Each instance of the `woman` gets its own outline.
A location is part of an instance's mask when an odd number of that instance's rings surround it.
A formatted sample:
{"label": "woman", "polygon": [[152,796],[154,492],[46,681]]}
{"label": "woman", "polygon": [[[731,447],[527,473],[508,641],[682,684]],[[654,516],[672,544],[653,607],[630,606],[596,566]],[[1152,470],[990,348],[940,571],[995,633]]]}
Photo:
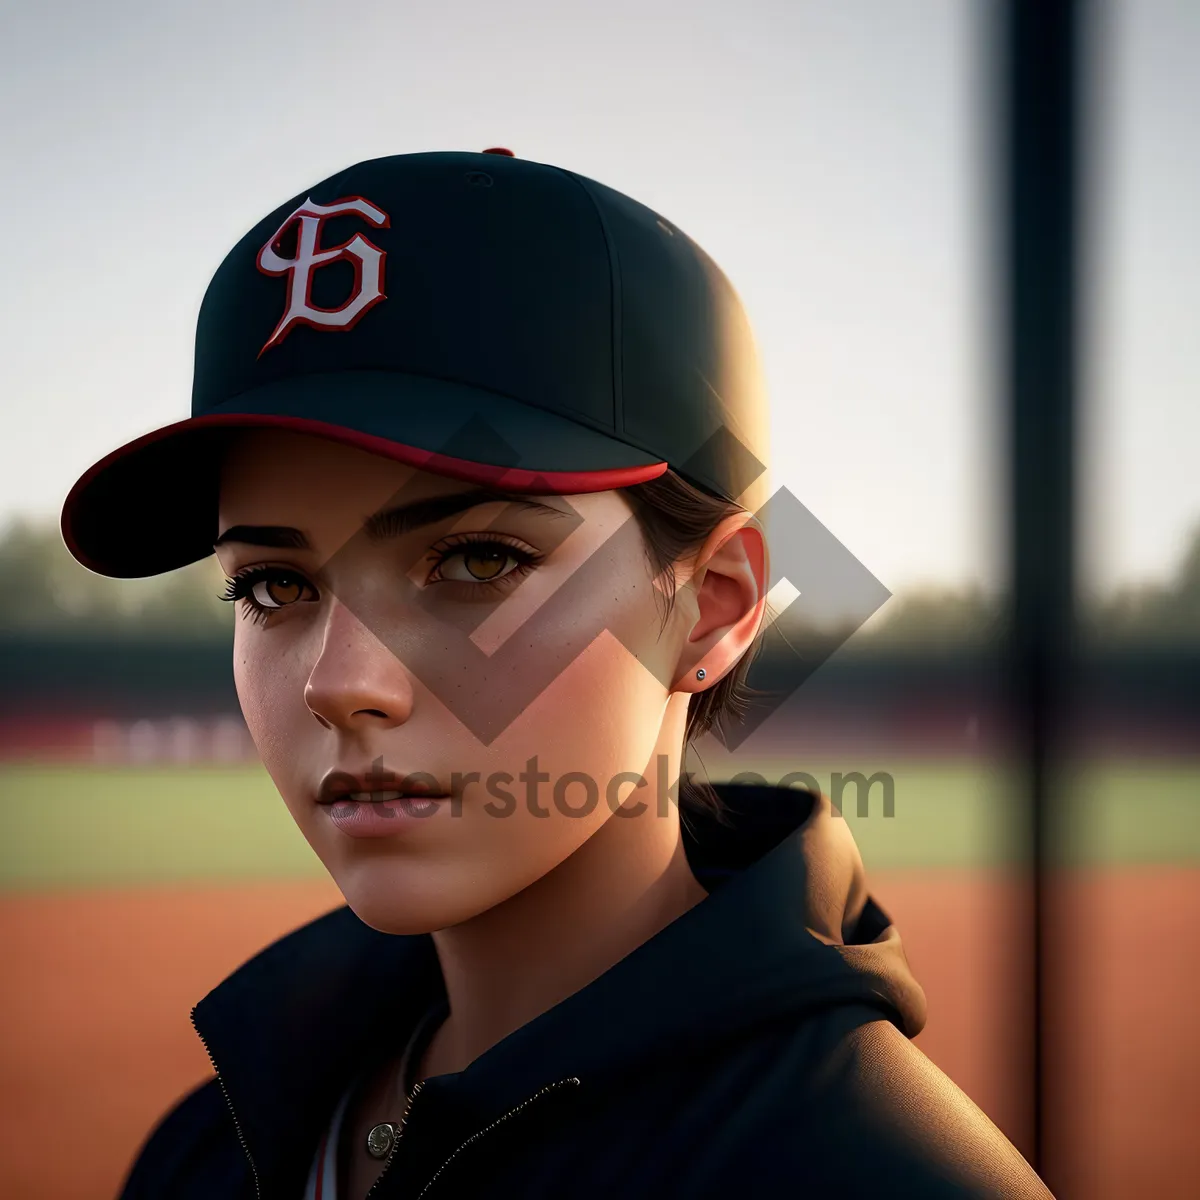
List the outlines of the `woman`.
{"label": "woman", "polygon": [[745,672],[763,624],[769,575],[763,532],[751,515],[762,495],[765,409],[750,330],[732,287],[704,252],[658,214],[593,181],[499,151],[397,156],[356,165],[279,207],[231,251],[208,289],[198,323],[193,417],[117,450],[81,478],[64,507],[63,536],[81,562],[111,576],[153,575],[216,552],[238,611],[233,661],[240,703],[262,759],[293,817],[348,903],[269,947],[202,999],[192,1016],[218,1073],[167,1114],[141,1150],[124,1197],[346,1200],[418,1196],[1046,1196],[1045,1189],[1001,1133],[906,1040],[922,1028],[925,1006],[892,926],[867,894],[857,849],[825,798],[789,788],[681,785],[686,743],[739,713]]}

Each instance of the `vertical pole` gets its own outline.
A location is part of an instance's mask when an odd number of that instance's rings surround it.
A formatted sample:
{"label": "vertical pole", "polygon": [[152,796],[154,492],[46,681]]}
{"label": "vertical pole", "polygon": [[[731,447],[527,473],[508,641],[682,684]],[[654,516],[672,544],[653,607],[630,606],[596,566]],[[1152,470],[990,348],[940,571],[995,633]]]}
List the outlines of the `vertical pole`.
{"label": "vertical pole", "polygon": [[1030,810],[1033,985],[1031,1106],[1034,1166],[1044,1173],[1046,1156],[1045,1080],[1047,976],[1047,872],[1052,866],[1053,807],[1058,796],[1072,658],[1075,532],[1074,491],[1078,134],[1078,56],[1079,6],[1075,0],[1006,0],[1002,44],[1003,227],[1006,396],[1009,419],[1009,474],[1011,582],[1010,707]]}

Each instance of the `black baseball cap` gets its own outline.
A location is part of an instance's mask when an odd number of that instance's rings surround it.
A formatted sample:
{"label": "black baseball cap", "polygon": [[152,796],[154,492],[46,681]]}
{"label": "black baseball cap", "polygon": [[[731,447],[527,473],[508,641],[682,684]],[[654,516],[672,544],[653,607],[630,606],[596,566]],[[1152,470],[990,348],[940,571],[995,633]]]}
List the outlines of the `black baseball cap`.
{"label": "black baseball cap", "polygon": [[519,159],[498,147],[490,151],[404,154],[362,162],[304,190],[266,216],[226,256],[206,292],[197,321],[192,416],[123,445],[88,469],[63,504],[62,534],[73,556],[96,573],[116,577],[151,576],[204,558],[214,550],[220,460],[232,430],[277,427],[320,435],[448,476],[510,492],[574,494],[630,486],[672,469],[703,489],[736,502],[760,474],[765,401],[753,335],[739,298],[724,274],[699,246],[661,215],[618,192],[563,168]]}

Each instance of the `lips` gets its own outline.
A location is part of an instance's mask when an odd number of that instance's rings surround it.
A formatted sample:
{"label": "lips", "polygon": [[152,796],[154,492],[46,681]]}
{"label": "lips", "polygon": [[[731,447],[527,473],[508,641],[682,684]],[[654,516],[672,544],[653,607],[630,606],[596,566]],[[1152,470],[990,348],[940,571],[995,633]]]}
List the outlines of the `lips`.
{"label": "lips", "polygon": [[[367,790],[344,794],[321,806],[321,813],[339,833],[355,840],[420,836],[420,830],[427,827],[427,819],[435,818],[446,810],[445,797],[401,794],[399,799],[388,801],[383,797],[397,794],[397,789],[375,791]],[[352,797],[363,794],[379,798],[363,802]]]}
{"label": "lips", "polygon": [[442,787],[432,774],[421,772],[402,773],[377,764],[366,771],[354,772],[336,769],[326,773],[317,791],[316,800],[319,805],[332,805],[340,802],[383,803],[414,799],[437,800],[450,798],[450,790]]}

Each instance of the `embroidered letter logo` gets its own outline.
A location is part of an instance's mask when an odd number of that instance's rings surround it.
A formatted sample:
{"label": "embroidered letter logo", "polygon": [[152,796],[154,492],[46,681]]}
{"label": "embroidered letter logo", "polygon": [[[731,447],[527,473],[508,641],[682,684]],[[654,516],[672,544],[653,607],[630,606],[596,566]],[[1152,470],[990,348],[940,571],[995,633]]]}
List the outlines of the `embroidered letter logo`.
{"label": "embroidered letter logo", "polygon": [[[361,197],[348,197],[323,206],[309,198],[294,210],[259,252],[257,262],[259,270],[268,275],[288,275],[286,308],[283,316],[258,355],[282,341],[296,324],[305,324],[319,329],[348,331],[371,307],[384,298],[383,275],[385,252],[360,233],[337,247],[320,250],[320,234],[323,223],[332,216],[355,213],[377,228],[390,227],[389,215]],[[311,302],[312,277],[316,268],[340,260],[348,260],[354,265],[355,279],[349,298],[340,307],[329,309],[315,307]],[[294,222],[297,226],[295,257],[283,258],[277,250],[280,239]]]}

